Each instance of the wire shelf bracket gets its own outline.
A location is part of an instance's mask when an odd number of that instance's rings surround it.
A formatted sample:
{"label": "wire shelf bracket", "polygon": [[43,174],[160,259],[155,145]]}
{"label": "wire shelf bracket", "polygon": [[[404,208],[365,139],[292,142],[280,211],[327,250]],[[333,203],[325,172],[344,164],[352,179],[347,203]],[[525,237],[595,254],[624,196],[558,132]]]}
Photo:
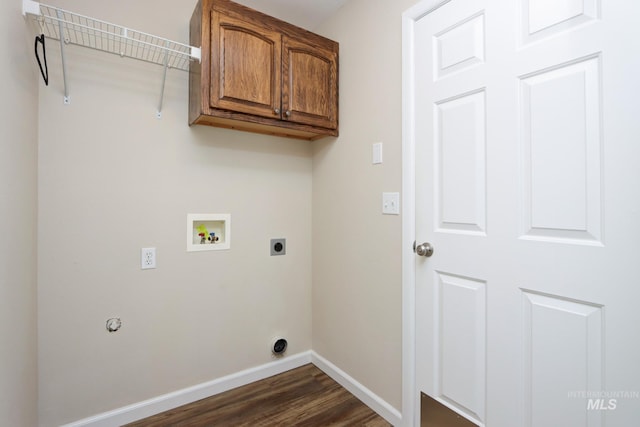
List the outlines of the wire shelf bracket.
{"label": "wire shelf bracket", "polygon": [[64,86],[64,103],[69,105],[70,101],[67,78],[65,52],[65,45],[72,44],[155,64],[163,67],[163,73],[160,94],[156,116],[160,119],[162,109],[167,70],[171,68],[189,72],[190,61],[201,61],[201,49],[96,19],[78,14],[31,0],[23,0],[23,15],[31,17],[38,26],[40,32],[49,38],[60,42],[62,67]]}

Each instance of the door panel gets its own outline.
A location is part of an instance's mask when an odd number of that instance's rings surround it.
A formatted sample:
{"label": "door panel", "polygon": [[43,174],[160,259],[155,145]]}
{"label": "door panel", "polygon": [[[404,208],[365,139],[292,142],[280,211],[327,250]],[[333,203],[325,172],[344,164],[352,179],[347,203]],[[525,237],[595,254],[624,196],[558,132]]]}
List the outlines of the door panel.
{"label": "door panel", "polygon": [[[416,58],[416,111],[419,118],[416,122],[416,235],[439,241],[432,258],[417,260],[416,273],[416,329],[421,336],[416,343],[416,369],[419,391],[424,392],[441,404],[477,424],[484,424],[486,415],[487,294],[492,285],[482,266],[462,266],[454,258],[440,254],[454,251],[463,259],[471,258],[474,251],[482,250],[481,241],[487,233],[486,154],[487,122],[485,76],[476,71],[485,68],[485,17],[482,2],[450,2],[446,18],[437,10],[420,20],[415,29],[420,51]],[[449,237],[438,240],[437,235]]]}
{"label": "door panel", "polygon": [[441,398],[447,400],[450,404],[480,420],[484,419],[485,402],[486,396],[485,389],[486,324],[486,283],[479,280],[437,272],[439,326],[437,339],[440,350],[437,360],[439,384],[436,386]]}
{"label": "door panel", "polygon": [[486,227],[485,155],[485,97],[484,90],[437,102],[435,109],[435,127],[437,170],[436,198],[438,205],[436,209],[438,231],[471,234],[484,234]]}
{"label": "door panel", "polygon": [[485,49],[484,42],[484,15],[480,13],[463,20],[444,30],[439,33],[434,35],[434,40],[436,44],[436,50],[434,60],[436,71],[436,78],[441,78],[447,75],[464,69],[483,62]]}
{"label": "door panel", "polygon": [[522,15],[522,28],[523,42],[527,43],[547,37],[557,33],[565,32],[566,30],[599,18],[598,7],[598,0],[523,0],[521,5]]}
{"label": "door panel", "polygon": [[531,239],[569,241],[576,243],[600,244],[602,200],[601,183],[601,136],[600,57],[594,56],[520,78],[522,119],[523,169],[524,235]]}
{"label": "door panel", "polygon": [[277,32],[212,10],[211,15],[211,47],[212,51],[211,58],[219,58],[219,63],[211,65],[211,87],[209,95],[210,107],[223,109],[272,118],[280,118],[281,86],[281,35]]}
{"label": "door panel", "polygon": [[568,392],[580,390],[601,390],[603,385],[603,306],[584,302],[568,300],[560,297],[523,291],[523,303],[524,371],[525,427],[543,427],[553,425],[600,426],[602,420],[598,411],[588,412],[580,399],[567,400]]}
{"label": "door panel", "polygon": [[314,46],[287,36],[283,36],[283,97],[284,119],[294,122],[333,129],[337,129],[338,121],[337,103],[338,73],[337,52],[320,46]]}
{"label": "door panel", "polygon": [[639,2],[582,0],[428,0],[420,13],[416,11],[410,33],[411,94],[408,130],[415,153],[415,239],[433,243],[433,257],[415,257],[415,407],[421,392],[477,425],[493,427],[531,426],[624,427],[637,424],[640,417],[640,344],[637,338],[640,265],[636,245],[640,236],[639,145],[640,61],[635,53],[640,31],[635,19],[640,13]]}

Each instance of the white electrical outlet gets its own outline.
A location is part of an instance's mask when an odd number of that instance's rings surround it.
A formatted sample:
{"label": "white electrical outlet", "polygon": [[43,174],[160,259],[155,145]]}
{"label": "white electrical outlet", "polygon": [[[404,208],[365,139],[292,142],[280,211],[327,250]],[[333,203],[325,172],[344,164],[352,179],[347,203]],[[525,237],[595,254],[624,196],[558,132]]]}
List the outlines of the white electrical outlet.
{"label": "white electrical outlet", "polygon": [[141,269],[152,269],[156,268],[156,248],[141,248]]}

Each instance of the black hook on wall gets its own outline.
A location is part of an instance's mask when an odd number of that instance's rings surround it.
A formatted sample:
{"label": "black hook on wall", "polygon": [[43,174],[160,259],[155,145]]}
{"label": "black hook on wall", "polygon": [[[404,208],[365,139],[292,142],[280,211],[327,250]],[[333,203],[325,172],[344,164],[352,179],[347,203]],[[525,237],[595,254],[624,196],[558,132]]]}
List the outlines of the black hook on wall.
{"label": "black hook on wall", "polygon": [[[40,35],[35,37],[35,42],[34,46],[35,50],[35,54],[42,76],[46,85],[48,86],[48,70],[46,58],[45,39],[45,34]],[[41,62],[38,52],[38,43],[42,43],[42,50],[44,65],[44,71]]]}

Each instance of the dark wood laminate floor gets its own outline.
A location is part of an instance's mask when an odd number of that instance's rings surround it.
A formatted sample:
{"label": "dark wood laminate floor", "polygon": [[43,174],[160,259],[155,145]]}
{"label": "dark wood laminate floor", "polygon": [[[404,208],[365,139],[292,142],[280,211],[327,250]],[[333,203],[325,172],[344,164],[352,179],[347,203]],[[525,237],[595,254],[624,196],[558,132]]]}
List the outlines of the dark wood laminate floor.
{"label": "dark wood laminate floor", "polygon": [[307,427],[340,426],[389,427],[390,424],[311,363],[281,374],[244,386],[132,423],[125,427],[175,427],[179,426],[200,427],[244,427],[303,426]]}

